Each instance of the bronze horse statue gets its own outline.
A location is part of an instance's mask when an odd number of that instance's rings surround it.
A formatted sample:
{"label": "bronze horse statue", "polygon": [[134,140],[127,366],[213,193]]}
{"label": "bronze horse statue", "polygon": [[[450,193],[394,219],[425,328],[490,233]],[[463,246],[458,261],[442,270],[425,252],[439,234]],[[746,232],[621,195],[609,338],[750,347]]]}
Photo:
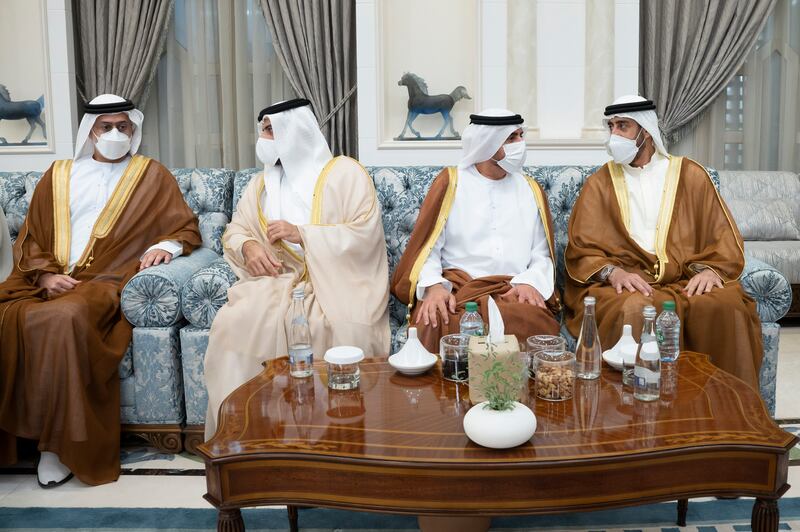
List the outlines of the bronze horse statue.
{"label": "bronze horse statue", "polygon": [[441,113],[443,120],[443,126],[433,138],[437,139],[441,137],[448,125],[453,138],[460,138],[459,134],[455,131],[452,118],[450,113],[455,103],[462,99],[471,99],[464,86],[458,86],[449,94],[429,95],[426,82],[416,74],[410,73],[405,73],[398,82],[399,86],[406,86],[409,94],[408,103],[408,112],[404,128],[397,139],[404,139],[406,130],[409,129],[417,138],[421,137],[419,131],[415,130],[412,124],[419,114],[432,114]]}
{"label": "bronze horse statue", "polygon": [[[41,114],[44,108],[44,99],[43,95],[36,100],[19,101],[15,102],[11,100],[11,96],[5,85],[0,84],[0,120],[15,120],[26,119],[30,125],[30,129],[27,135],[21,143],[27,144],[34,131],[37,124],[41,127],[43,136],[46,138],[46,131],[45,124],[41,118]],[[0,137],[0,143],[9,143],[5,138]]]}

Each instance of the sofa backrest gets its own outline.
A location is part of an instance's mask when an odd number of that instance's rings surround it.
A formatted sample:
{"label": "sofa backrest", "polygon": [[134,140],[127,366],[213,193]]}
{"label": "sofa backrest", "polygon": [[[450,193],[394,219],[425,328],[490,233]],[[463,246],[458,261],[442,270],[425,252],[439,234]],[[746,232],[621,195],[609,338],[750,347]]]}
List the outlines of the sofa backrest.
{"label": "sofa backrest", "polygon": [[[204,246],[222,254],[221,238],[227,224],[230,220],[231,212],[234,171],[224,169],[206,169],[181,168],[172,170],[187,203],[198,216]],[[16,240],[20,228],[23,223],[35,188],[42,176],[42,172],[0,172],[0,204],[7,218],[12,240]]]}
{"label": "sofa backrest", "polygon": [[745,241],[775,241],[800,240],[800,176],[791,172],[767,171],[719,171],[720,193],[728,205]]}

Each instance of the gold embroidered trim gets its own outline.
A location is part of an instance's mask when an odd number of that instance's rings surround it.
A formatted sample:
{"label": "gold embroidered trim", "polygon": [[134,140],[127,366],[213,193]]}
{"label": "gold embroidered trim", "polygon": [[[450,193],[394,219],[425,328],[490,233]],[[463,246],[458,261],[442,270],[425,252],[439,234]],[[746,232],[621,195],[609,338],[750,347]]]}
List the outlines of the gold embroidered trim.
{"label": "gold embroidered trim", "polygon": [[[262,174],[259,178],[258,190],[256,196],[259,224],[268,242],[268,220],[261,207],[262,203],[261,200],[262,192],[266,197],[265,184]],[[298,262],[303,264],[303,272],[298,282],[303,281],[307,276],[307,266],[304,257],[300,257],[287,243],[282,240],[280,242],[280,247],[290,255],[294,259]]]}
{"label": "gold embroidered trim", "polygon": [[413,265],[410,274],[409,315],[414,304],[416,288],[422,268],[436,242],[444,228],[452,207],[454,201],[458,178],[458,173],[456,167],[448,167],[448,173],[449,179],[448,184],[434,228]]}
{"label": "gold embroidered trim", "polygon": [[321,225],[323,191],[327,178],[328,174],[333,167],[336,161],[344,156],[340,156],[332,159],[326,164],[319,176],[315,185],[312,201],[311,220],[311,224],[317,225]]}
{"label": "gold embroidered trim", "polygon": [[70,206],[69,189],[71,171],[73,160],[57,160],[53,166],[52,179],[53,206],[54,220],[54,256],[57,262],[61,266],[63,273],[67,273],[69,266],[71,239]]}
{"label": "gold embroidered trim", "polygon": [[[739,238],[740,234],[737,227],[731,218],[727,209],[720,195],[719,191],[713,182],[710,175],[704,166],[691,159],[688,159],[702,168],[708,178],[711,185],[715,193],[721,208],[722,208],[730,227],[734,234],[738,249],[739,248],[743,258],[745,253],[742,243]],[[738,280],[741,276],[743,272],[742,270],[736,278],[729,281],[722,281],[725,284]],[[718,272],[714,272],[722,279]]]}
{"label": "gold embroidered trim", "polygon": [[93,259],[94,246],[97,240],[104,238],[109,234],[115,225],[150,163],[151,159],[141,155],[134,155],[129,163],[94,225],[90,239],[84,251],[76,264],[75,269],[85,266],[90,266]]}
{"label": "gold embroidered trim", "polygon": [[663,278],[666,272],[666,266],[669,261],[667,251],[667,240],[671,223],[680,176],[683,157],[671,156],[665,179],[658,219],[656,227],[655,242],[656,254],[658,259],[657,270],[654,277],[656,283],[660,282]]}
{"label": "gold embroidered trim", "polygon": [[553,263],[553,273],[554,287],[555,285],[556,263],[556,258],[554,246],[554,241],[551,237],[550,229],[547,222],[546,207],[546,200],[541,189],[536,182],[535,179],[525,174],[525,178],[534,196],[542,223],[550,252],[551,260]]}
{"label": "gold embroidered trim", "polygon": [[608,167],[620,211],[621,217],[626,230],[630,232],[630,211],[628,191],[623,169],[619,164],[612,161],[608,163]]}

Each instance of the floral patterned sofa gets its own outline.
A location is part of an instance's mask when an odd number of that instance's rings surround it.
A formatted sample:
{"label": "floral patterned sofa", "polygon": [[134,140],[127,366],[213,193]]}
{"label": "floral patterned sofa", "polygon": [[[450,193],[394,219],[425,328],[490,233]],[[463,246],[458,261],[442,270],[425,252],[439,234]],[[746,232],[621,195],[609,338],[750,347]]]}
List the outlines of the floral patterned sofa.
{"label": "floral patterned sofa", "polygon": [[[193,442],[199,441],[205,416],[207,400],[203,377],[203,359],[207,345],[209,328],[217,311],[226,301],[227,290],[237,279],[223,259],[219,259],[191,276],[184,286],[181,299],[184,317],[190,323],[180,331],[186,411],[187,430]],[[419,207],[432,181],[441,167],[369,167],[382,208],[390,270],[394,269],[404,249],[416,220]],[[779,326],[776,322],[786,314],[791,302],[791,289],[785,277],[774,268],[749,256],[741,279],[746,291],[758,302],[765,352],[761,375],[761,393],[770,412],[774,412],[776,367],[778,351]],[[563,288],[564,275],[563,252],[567,237],[567,225],[572,207],[585,180],[597,168],[588,166],[533,166],[526,169],[543,187],[548,197],[555,227],[558,262],[558,285]],[[393,350],[402,341],[405,307],[393,298],[390,304]],[[234,208],[246,185],[259,170],[253,169],[236,173],[232,198]],[[712,178],[719,187],[717,171],[711,170]]]}
{"label": "floral patterned sofa", "polygon": [[[190,255],[180,257],[169,264],[149,268],[133,277],[122,291],[122,311],[134,327],[132,341],[119,366],[121,385],[121,420],[124,431],[144,436],[161,449],[177,452],[183,449],[182,429],[185,422],[184,394],[180,352],[179,331],[185,324],[181,305],[182,287],[191,275],[220,257],[222,234],[231,216],[231,203],[234,172],[222,169],[174,169],[173,173],[188,204],[198,216],[204,246]],[[41,177],[42,172],[0,172],[0,203],[6,215],[12,240],[16,237],[25,217],[35,187]]]}
{"label": "floral patterned sofa", "polygon": [[[203,375],[203,360],[207,345],[209,328],[217,311],[227,300],[227,289],[237,280],[221,256],[221,236],[245,187],[258,170],[252,169],[235,173],[224,169],[174,169],[174,174],[189,205],[198,214],[204,247],[185,257],[180,257],[168,265],[154,267],[137,274],[122,290],[122,309],[134,327],[132,344],[120,364],[122,420],[124,430],[145,436],[162,449],[178,451],[185,445],[190,451],[201,441],[207,401]],[[383,213],[390,270],[397,264],[415,223],[419,207],[439,167],[370,167]],[[758,304],[765,350],[761,379],[761,393],[770,411],[774,412],[776,370],[779,326],[776,322],[785,315],[791,303],[791,288],[785,277],[772,267],[749,256],[741,282]],[[558,283],[563,284],[563,251],[566,240],[566,228],[572,206],[584,181],[596,168],[587,166],[540,166],[525,169],[544,187],[553,213],[558,252]],[[7,216],[11,234],[14,239],[24,219],[35,186],[41,176],[41,172],[0,172],[0,204]],[[403,339],[404,307],[392,298],[390,305],[393,344],[395,348]],[[718,183],[718,173],[711,171],[712,178]],[[186,438],[182,445],[181,430]]]}

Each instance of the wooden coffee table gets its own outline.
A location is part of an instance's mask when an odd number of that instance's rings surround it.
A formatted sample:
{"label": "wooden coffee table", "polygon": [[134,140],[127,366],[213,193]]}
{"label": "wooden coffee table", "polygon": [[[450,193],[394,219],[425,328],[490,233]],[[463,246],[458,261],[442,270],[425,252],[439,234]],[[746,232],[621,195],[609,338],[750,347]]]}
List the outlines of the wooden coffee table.
{"label": "wooden coffee table", "polygon": [[469,441],[462,430],[462,418],[470,406],[467,387],[442,380],[438,367],[417,378],[396,374],[383,357],[364,361],[360,391],[328,391],[324,365],[316,365],[313,379],[291,379],[286,358],[269,362],[262,373],[233,392],[222,404],[218,432],[198,449],[206,462],[208,500],[219,509],[218,530],[244,530],[240,507],[288,504],[292,529],[296,529],[297,505],[420,515],[498,515],[570,512],[678,500],[679,521],[685,519],[687,499],[704,496],[756,496],[752,517],[753,531],[775,531],[778,525],[777,499],[787,490],[788,453],[798,439],[775,426],[754,389],[712,365],[704,354],[683,353],[676,366],[665,371],[662,398],[653,404],[636,401],[622,386],[620,373],[606,367],[597,381],[577,381],[574,399],[562,402],[537,401],[531,393],[527,402],[538,418],[538,428],[530,443],[507,451],[487,450]]}

